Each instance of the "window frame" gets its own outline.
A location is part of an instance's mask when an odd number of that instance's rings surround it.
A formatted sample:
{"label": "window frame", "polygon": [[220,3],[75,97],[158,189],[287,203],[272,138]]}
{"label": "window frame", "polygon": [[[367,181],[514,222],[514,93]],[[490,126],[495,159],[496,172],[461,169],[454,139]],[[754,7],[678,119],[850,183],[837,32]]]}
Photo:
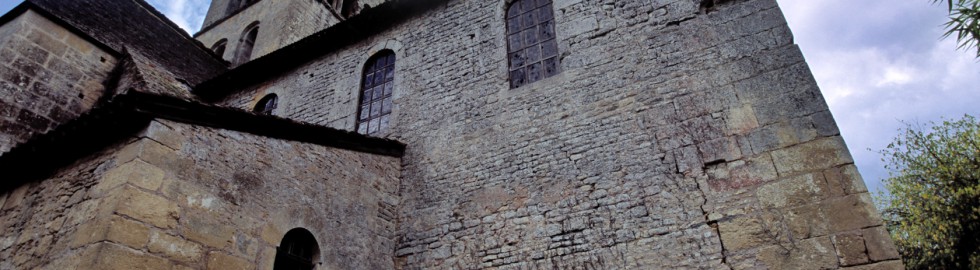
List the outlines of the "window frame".
{"label": "window frame", "polygon": [[516,0],[507,4],[504,14],[505,26],[505,36],[508,78],[509,89],[515,89],[556,75],[561,72],[560,63],[560,51],[556,29],[556,19],[554,11],[554,4],[552,0]]}
{"label": "window frame", "polygon": [[[391,120],[393,113],[393,102],[396,74],[396,68],[397,56],[393,50],[388,49],[384,49],[371,56],[365,63],[362,70],[358,102],[356,103],[357,109],[354,128],[355,132],[366,135],[376,135],[383,132],[390,127]],[[372,122],[377,119],[377,129],[373,131]],[[375,111],[376,104],[381,106]],[[385,75],[380,78],[374,75]],[[384,74],[377,74],[383,70]],[[381,93],[380,97],[375,93]],[[366,107],[369,111],[364,111]]]}

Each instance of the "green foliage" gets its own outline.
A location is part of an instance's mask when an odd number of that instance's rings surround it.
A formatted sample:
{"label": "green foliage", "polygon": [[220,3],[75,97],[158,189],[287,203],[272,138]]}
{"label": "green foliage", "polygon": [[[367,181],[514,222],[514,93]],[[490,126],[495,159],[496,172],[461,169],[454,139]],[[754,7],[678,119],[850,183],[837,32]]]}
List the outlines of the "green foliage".
{"label": "green foliage", "polygon": [[[950,15],[950,21],[946,23],[946,27],[947,31],[943,37],[955,36],[960,44],[959,48],[971,49],[976,48],[977,58],[980,58],[980,0],[947,0],[948,8]],[[931,0],[934,2],[939,2],[942,0]]]}
{"label": "green foliage", "polygon": [[925,132],[921,126],[907,125],[896,139],[881,153],[891,173],[884,183],[888,193],[879,194],[878,198],[885,221],[906,264],[911,269],[980,269],[980,196],[980,125],[975,117],[967,115],[962,119],[954,121],[945,121],[940,124],[931,123],[930,132]]}

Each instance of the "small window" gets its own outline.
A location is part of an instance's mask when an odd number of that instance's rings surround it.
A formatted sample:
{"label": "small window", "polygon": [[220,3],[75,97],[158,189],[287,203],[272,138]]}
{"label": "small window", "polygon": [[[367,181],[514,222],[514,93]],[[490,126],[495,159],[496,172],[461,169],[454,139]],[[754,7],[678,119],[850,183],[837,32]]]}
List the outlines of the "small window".
{"label": "small window", "polygon": [[555,32],[555,25],[553,9],[551,0],[516,0],[508,7],[506,20],[507,28],[508,59],[510,75],[510,84],[512,89],[555,75],[559,72],[558,49]]}
{"label": "small window", "polygon": [[259,29],[258,23],[256,22],[249,26],[243,33],[238,46],[233,63],[237,66],[243,64],[251,59],[252,53]]}
{"label": "small window", "polygon": [[394,70],[396,57],[393,51],[389,50],[385,50],[376,54],[369,59],[364,68],[358,114],[357,123],[357,132],[363,134],[373,135],[388,128],[393,105],[392,102],[392,94],[394,86]]}
{"label": "small window", "polygon": [[222,39],[214,44],[211,49],[218,56],[223,59],[225,50],[226,50],[227,41],[226,39]]}
{"label": "small window", "polygon": [[253,109],[253,112],[268,115],[272,115],[275,109],[277,108],[278,98],[276,94],[269,94],[261,99],[255,106]]}
{"label": "small window", "polygon": [[313,269],[316,263],[314,259],[319,257],[319,250],[317,242],[312,233],[305,229],[301,228],[295,228],[286,233],[277,249],[276,257],[273,270],[309,270]]}

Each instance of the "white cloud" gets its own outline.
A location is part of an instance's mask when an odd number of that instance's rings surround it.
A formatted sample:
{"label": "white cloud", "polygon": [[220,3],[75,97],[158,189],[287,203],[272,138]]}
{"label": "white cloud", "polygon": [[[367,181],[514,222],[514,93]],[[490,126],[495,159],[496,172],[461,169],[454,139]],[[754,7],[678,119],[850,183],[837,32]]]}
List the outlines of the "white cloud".
{"label": "white cloud", "polygon": [[870,188],[878,191],[881,187],[880,180],[888,176],[878,153],[866,149],[883,150],[903,125],[900,121],[915,122],[937,121],[942,117],[957,118],[967,113],[976,115],[980,110],[980,88],[974,83],[980,75],[980,65],[970,52],[956,50],[955,40],[940,40],[945,16],[943,6],[930,6],[927,1],[889,1],[885,0],[851,1],[836,0],[808,1],[779,0],[788,21],[824,94],[859,168]]}
{"label": "white cloud", "polygon": [[149,0],[148,2],[184,30],[192,34],[196,32],[202,27],[203,21],[210,3],[210,0]]}

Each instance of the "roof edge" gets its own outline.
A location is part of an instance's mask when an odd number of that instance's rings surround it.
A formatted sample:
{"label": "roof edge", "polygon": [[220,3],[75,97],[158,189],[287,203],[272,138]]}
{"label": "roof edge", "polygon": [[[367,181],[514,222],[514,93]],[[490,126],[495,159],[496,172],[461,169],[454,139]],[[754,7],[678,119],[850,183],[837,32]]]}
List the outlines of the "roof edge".
{"label": "roof edge", "polygon": [[[192,92],[209,101],[217,100],[237,91],[241,87],[255,84],[280,75],[295,67],[311,62],[322,56],[334,53],[344,48],[375,36],[380,33],[451,1],[451,0],[394,0],[363,11],[359,14],[280,49],[248,62],[223,74],[197,85]],[[346,37],[339,40],[335,37]]]}
{"label": "roof edge", "polygon": [[129,139],[133,139],[156,119],[164,119],[187,124],[230,130],[284,140],[315,144],[339,149],[393,157],[402,157],[407,145],[394,140],[371,137],[347,131],[293,121],[273,116],[259,115],[241,110],[215,106],[184,100],[174,97],[132,91],[128,91],[47,133],[36,136],[0,156],[0,168],[6,175],[0,183],[0,192],[8,191],[25,184],[45,179],[86,157]]}

